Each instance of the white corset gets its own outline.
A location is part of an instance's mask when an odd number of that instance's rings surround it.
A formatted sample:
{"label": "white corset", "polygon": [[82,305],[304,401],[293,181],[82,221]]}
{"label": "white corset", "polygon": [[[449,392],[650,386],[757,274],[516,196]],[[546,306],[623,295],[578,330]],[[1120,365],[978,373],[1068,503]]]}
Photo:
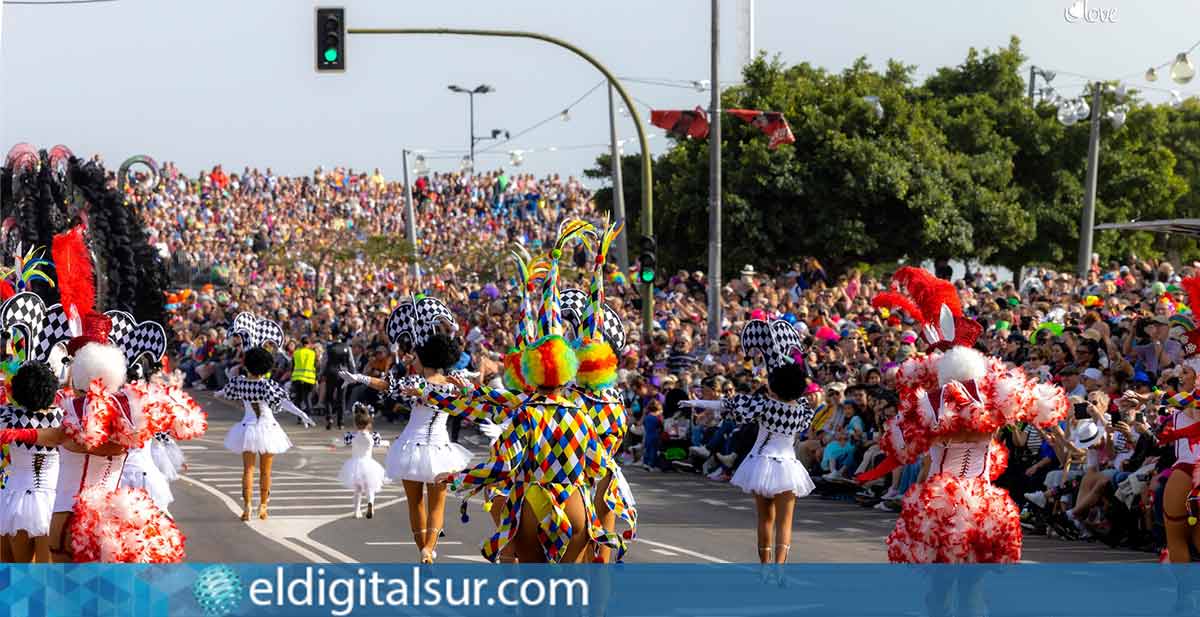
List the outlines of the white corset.
{"label": "white corset", "polygon": [[958,478],[967,478],[986,477],[988,468],[988,452],[990,444],[990,439],[985,441],[965,442],[945,442],[936,444],[930,449],[931,459],[930,474],[949,474]]}

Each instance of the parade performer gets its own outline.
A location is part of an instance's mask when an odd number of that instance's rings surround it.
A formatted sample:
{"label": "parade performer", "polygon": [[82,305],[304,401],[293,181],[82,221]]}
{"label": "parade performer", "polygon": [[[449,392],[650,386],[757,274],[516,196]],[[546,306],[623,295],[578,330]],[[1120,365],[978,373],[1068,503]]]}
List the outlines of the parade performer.
{"label": "parade performer", "polygon": [[[522,383],[533,394],[525,395],[506,391],[476,390],[448,403],[469,409],[480,397],[507,408],[510,422],[497,442],[498,455],[468,471],[442,477],[454,487],[495,484],[510,485],[497,532],[483,543],[482,554],[490,561],[496,561],[503,548],[514,541],[517,558],[523,563],[550,562],[584,562],[594,554],[590,544],[597,542],[618,549],[618,559],[626,546],[619,536],[602,529],[592,501],[592,487],[611,471],[611,466],[588,413],[567,388],[579,369],[579,359],[564,337],[558,286],[558,262],[567,243],[581,234],[587,225],[569,221],[563,225],[553,248],[536,321],[530,311],[517,318],[535,324],[518,347],[505,358],[508,384]],[[425,393],[439,405],[445,403],[444,397],[436,393]]]}
{"label": "parade performer", "polygon": [[796,435],[805,431],[811,423],[814,411],[803,396],[807,385],[807,371],[802,360],[802,339],[791,324],[782,320],[771,322],[753,320],[744,327],[741,337],[743,352],[748,356],[761,355],[767,368],[768,381],[766,393],[736,396],[717,401],[684,400],[679,406],[714,410],[738,423],[758,423],[756,442],[729,482],[754,496],[757,514],[757,539],[758,555],[761,563],[787,563],[791,540],[792,518],[796,498],[809,494],[815,486],[803,465],[795,456],[794,444]]}
{"label": "parade performer", "polygon": [[[7,469],[8,476],[0,495],[0,532],[11,545],[13,562],[50,563],[49,529],[56,493],[59,459],[58,448],[26,443],[14,443],[10,445],[11,461]],[[9,384],[8,404],[0,408],[0,421],[5,429],[48,429],[61,427],[62,411],[54,405],[59,383],[56,377],[45,364],[32,362],[21,365]]]}
{"label": "parade performer", "polygon": [[888,422],[880,443],[888,458],[875,469],[857,478],[864,482],[881,477],[899,465],[913,462],[928,451],[931,467],[926,481],[910,489],[903,498],[901,515],[887,541],[889,560],[898,563],[1014,563],[1021,558],[1021,529],[1018,510],[1006,491],[991,483],[1006,467],[1007,451],[992,437],[999,428],[1019,422],[1030,422],[1044,428],[1058,423],[1067,411],[1067,399],[1059,387],[1029,380],[1020,369],[1009,369],[998,359],[986,357],[973,346],[983,327],[963,315],[959,298],[953,285],[919,268],[903,267],[893,275],[893,291],[879,294],[872,302],[877,307],[903,310],[923,325],[922,334],[928,344],[927,355],[908,360],[901,366],[897,382],[901,403],[898,415]]}
{"label": "parade performer", "polygon": [[351,449],[351,455],[341,468],[338,477],[340,484],[354,492],[354,518],[363,518],[362,503],[366,501],[366,518],[373,519],[375,497],[382,488],[386,480],[385,470],[373,457],[374,448],[388,445],[387,440],[382,440],[380,434],[374,431],[371,408],[367,405],[356,402],[353,415],[356,431],[346,433],[343,443]]}
{"label": "parade performer", "polygon": [[275,414],[282,410],[297,416],[306,427],[315,425],[310,417],[292,403],[283,387],[268,377],[274,363],[274,356],[263,345],[282,346],[283,334],[279,324],[243,312],[235,318],[234,329],[248,347],[243,356],[244,375],[238,375],[215,395],[243,403],[244,413],[243,420],[231,428],[224,442],[225,448],[242,456],[243,469],[242,482],[243,511],[240,519],[249,522],[253,498],[253,479],[256,462],[260,475],[260,499],[258,515],[261,520],[267,520],[274,457],[290,449],[293,445],[276,419]]}
{"label": "parade performer", "polygon": [[[451,441],[447,426],[448,414],[417,399],[409,398],[410,417],[403,431],[392,443],[384,463],[388,479],[401,481],[406,495],[411,529],[423,563],[432,563],[436,556],[436,544],[444,526],[446,488],[434,482],[439,474],[469,467],[471,454],[467,449]],[[392,343],[413,354],[412,375],[397,379],[388,374],[388,381],[346,371],[339,373],[343,380],[367,385],[394,398],[405,398],[405,391],[410,390],[450,393],[458,390],[446,376],[462,355],[461,343],[457,336],[457,324],[451,311],[437,299],[427,297],[400,303],[392,312],[386,324],[387,334]]]}
{"label": "parade performer", "polygon": [[[616,385],[618,356],[625,343],[625,329],[618,313],[604,302],[603,280],[605,263],[609,248],[622,231],[621,224],[606,225],[602,233],[592,228],[593,240],[596,246],[589,295],[578,289],[564,290],[561,295],[562,314],[580,363],[572,390],[578,394],[583,405],[590,415],[598,436],[611,463],[611,472],[605,475],[594,488],[594,505],[602,525],[607,532],[613,532],[619,517],[628,527],[625,539],[636,538],[637,516],[636,505],[630,488],[617,462],[619,450],[628,428],[627,413]],[[597,545],[597,562],[609,562],[612,551],[606,545]]]}

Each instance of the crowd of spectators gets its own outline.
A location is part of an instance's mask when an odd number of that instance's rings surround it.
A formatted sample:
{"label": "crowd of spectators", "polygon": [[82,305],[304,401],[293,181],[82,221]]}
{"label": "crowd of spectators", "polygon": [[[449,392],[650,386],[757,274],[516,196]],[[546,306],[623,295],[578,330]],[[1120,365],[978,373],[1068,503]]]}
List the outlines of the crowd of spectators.
{"label": "crowd of spectators", "polygon": [[[375,173],[317,169],[310,177],[290,178],[252,169],[229,175],[219,167],[191,179],[168,164],[156,189],[130,189],[157,243],[180,279],[181,292],[171,299],[180,365],[193,387],[219,388],[238,356],[225,330],[234,315],[247,310],[277,319],[290,336],[273,377],[288,381],[292,350],[309,345],[323,357],[314,403],[319,410],[359,400],[377,405],[389,420],[402,420],[402,409],[364,389],[341,393],[335,373],[343,364],[375,376],[404,370],[404,357],[386,343],[383,322],[398,299],[423,292],[439,297],[456,311],[467,343],[461,366],[496,380],[501,354],[510,346],[515,307],[505,255],[515,242],[538,251],[566,217],[597,218],[589,193],[576,179],[492,173],[478,175],[434,174],[414,182],[422,276],[415,277],[406,259],[365,252],[322,265],[316,257],[332,241],[345,245],[375,235],[405,238],[404,187]],[[853,479],[883,460],[878,441],[883,424],[897,412],[896,376],[900,362],[921,352],[916,325],[871,307],[870,299],[887,282],[862,271],[827,272],[816,258],[802,258],[787,268],[764,272],[749,263],[721,288],[723,314],[718,341],[706,342],[708,281],[702,272],[659,273],[653,331],[647,339],[638,333],[641,301],[620,270],[609,268],[608,302],[626,318],[631,341],[622,354],[619,384],[632,420],[623,462],[650,470],[701,473],[715,481],[727,480],[755,440],[755,428],[679,407],[679,401],[754,391],[765,383],[765,374],[740,352],[738,332],[750,318],[783,318],[794,324],[808,342],[807,361],[812,377],[806,396],[818,414],[794,447],[824,495],[882,509],[897,509],[900,496],[927,473],[927,460],[897,469],[866,487]],[[1153,390],[1191,391],[1196,374],[1183,366],[1182,333],[1192,327],[1179,280],[1197,269],[1131,257],[1119,263],[1094,261],[1086,279],[1044,269],[1026,269],[1007,281],[992,273],[969,273],[955,281],[967,314],[985,325],[979,342],[988,352],[1068,391],[1074,407],[1067,421],[1045,432],[1030,426],[1008,426],[998,436],[1010,451],[1008,469],[999,480],[1023,509],[1026,530],[1152,549],[1162,545],[1151,494],[1159,488],[1155,471],[1170,465],[1171,452],[1155,444],[1160,412],[1146,395]],[[582,285],[582,270],[567,267],[563,278]],[[938,262],[938,275],[949,277],[949,264]],[[579,253],[572,262],[583,267],[587,257]]]}

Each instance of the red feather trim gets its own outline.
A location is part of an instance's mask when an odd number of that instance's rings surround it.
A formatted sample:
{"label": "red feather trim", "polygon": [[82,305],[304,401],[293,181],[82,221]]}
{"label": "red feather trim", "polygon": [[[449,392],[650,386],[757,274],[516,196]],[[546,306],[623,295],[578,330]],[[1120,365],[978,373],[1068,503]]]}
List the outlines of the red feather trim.
{"label": "red feather trim", "polygon": [[[1190,307],[1194,304],[1200,304],[1200,276],[1183,278],[1181,282],[1181,286],[1184,290],[1187,296],[1187,303]],[[1197,312],[1193,307],[1193,315]]]}
{"label": "red feather trim", "polygon": [[963,314],[960,300],[957,291],[950,282],[937,278],[932,274],[922,269],[906,266],[897,271],[893,276],[893,280],[900,285],[920,308],[927,320],[938,320],[942,305],[947,307],[955,317]]}
{"label": "red feather trim", "polygon": [[93,312],[95,301],[95,285],[92,261],[84,237],[83,226],[77,226],[54,237],[51,251],[57,278],[62,307],[67,310],[73,305],[81,316]]}
{"label": "red feather trim", "polygon": [[914,320],[918,322],[924,322],[923,314],[912,300],[899,293],[893,292],[882,292],[873,297],[871,303],[874,308],[887,308],[893,311],[897,309],[902,310],[906,313]]}
{"label": "red feather trim", "polygon": [[0,301],[8,300],[15,295],[15,290],[12,285],[12,284],[7,281],[0,281]]}

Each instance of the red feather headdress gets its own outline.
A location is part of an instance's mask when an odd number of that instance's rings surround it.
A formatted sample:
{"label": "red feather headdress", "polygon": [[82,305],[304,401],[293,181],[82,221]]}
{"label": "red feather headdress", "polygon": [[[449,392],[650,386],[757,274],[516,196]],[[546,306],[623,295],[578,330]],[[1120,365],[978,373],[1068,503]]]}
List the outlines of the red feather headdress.
{"label": "red feather headdress", "polygon": [[[1194,321],[1197,318],[1200,301],[1200,276],[1194,276],[1192,277],[1183,278],[1180,285],[1184,290],[1187,296],[1187,305],[1192,308],[1192,317]],[[1185,355],[1189,357],[1200,355],[1200,326],[1185,333],[1186,342],[1183,347]]]}
{"label": "red feather headdress", "polygon": [[76,315],[83,316],[93,312],[96,294],[93,267],[90,254],[86,245],[83,226],[79,225],[67,231],[54,236],[51,251],[55,268],[62,307],[69,316],[73,308]]}
{"label": "red feather headdress", "polygon": [[944,351],[956,346],[973,347],[983,328],[977,322],[964,316],[958,292],[950,282],[940,279],[923,269],[905,266],[893,274],[893,292],[880,293],[873,301],[873,305],[895,306],[907,311],[916,320],[923,324],[922,335],[929,344],[931,351]]}

